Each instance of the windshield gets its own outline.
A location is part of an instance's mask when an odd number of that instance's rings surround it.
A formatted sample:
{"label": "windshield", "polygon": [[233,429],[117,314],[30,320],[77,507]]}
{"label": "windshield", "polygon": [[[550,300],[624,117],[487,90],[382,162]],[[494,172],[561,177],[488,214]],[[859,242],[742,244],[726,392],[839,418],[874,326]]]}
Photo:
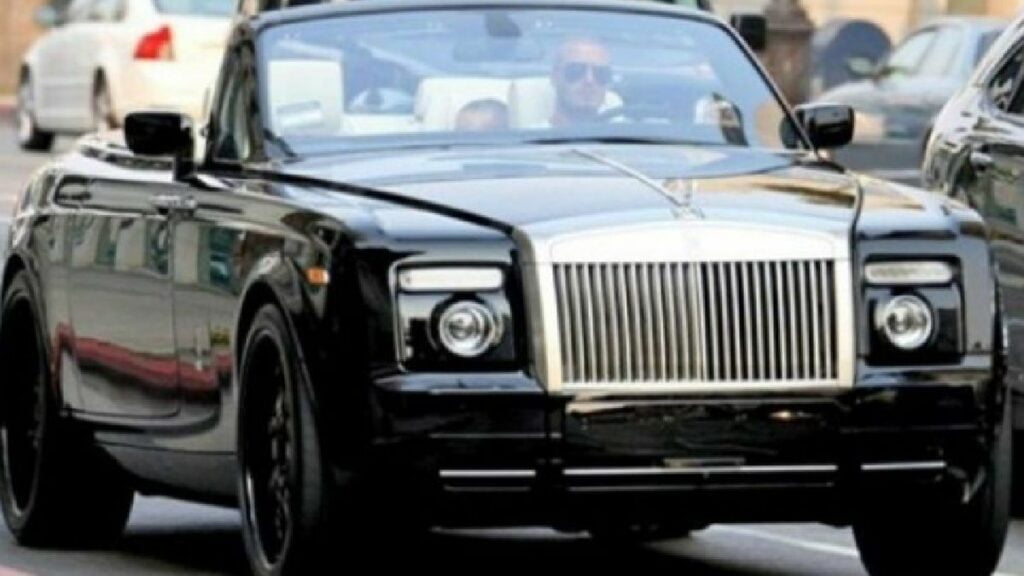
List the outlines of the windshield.
{"label": "windshield", "polygon": [[182,16],[214,16],[219,17],[232,16],[235,12],[237,0],[155,0],[157,11],[163,14]]}
{"label": "windshield", "polygon": [[483,141],[522,142],[590,140],[661,141],[768,148],[793,148],[802,145],[782,106],[736,41],[721,27],[698,19],[592,10],[506,9],[423,10],[329,18],[278,25],[265,31],[259,44],[268,136],[281,148],[300,155],[345,148],[473,143]]}

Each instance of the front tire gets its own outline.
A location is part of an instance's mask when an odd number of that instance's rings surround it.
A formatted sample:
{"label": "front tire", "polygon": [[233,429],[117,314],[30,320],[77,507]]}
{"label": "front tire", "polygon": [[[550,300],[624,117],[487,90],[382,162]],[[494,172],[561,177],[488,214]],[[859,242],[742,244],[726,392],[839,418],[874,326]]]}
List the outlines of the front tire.
{"label": "front tire", "polygon": [[15,117],[16,127],[15,131],[18,145],[23,151],[46,152],[51,151],[55,138],[54,134],[40,129],[36,119],[36,110],[34,92],[31,77],[28,72],[24,72],[19,84]]}
{"label": "front tire", "polygon": [[253,572],[258,576],[286,576],[316,573],[334,543],[330,537],[333,507],[331,485],[303,370],[299,364],[297,346],[279,309],[268,304],[258,311],[246,340],[240,370],[241,391],[239,425],[240,504],[245,545]]}
{"label": "front tire", "polygon": [[909,574],[954,574],[958,576],[989,576],[996,570],[1008,529],[1012,480],[1012,404],[1008,399],[1005,403],[1002,425],[988,459],[984,464],[982,484],[967,503],[950,498],[941,500],[922,498],[904,494],[905,498],[889,498],[867,504],[864,516],[854,524],[854,532],[864,566],[872,576],[905,576]]}
{"label": "front tire", "polygon": [[0,388],[0,503],[7,526],[21,545],[36,547],[88,547],[109,545],[122,534],[131,510],[134,491],[121,472],[91,443],[89,434],[61,415],[49,374],[46,347],[39,327],[37,311],[25,273],[19,273],[13,279],[3,301],[3,314],[0,335],[0,365],[6,370]]}

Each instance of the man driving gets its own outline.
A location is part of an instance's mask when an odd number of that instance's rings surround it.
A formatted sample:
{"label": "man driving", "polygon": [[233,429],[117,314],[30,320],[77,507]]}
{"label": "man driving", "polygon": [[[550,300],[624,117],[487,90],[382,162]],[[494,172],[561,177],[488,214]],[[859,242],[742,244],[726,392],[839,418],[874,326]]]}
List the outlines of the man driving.
{"label": "man driving", "polygon": [[573,38],[566,41],[559,49],[552,72],[551,81],[556,95],[555,108],[551,121],[552,127],[557,127],[597,122],[608,93],[608,88],[612,80],[612,71],[610,65],[610,54],[603,44],[593,38]]}

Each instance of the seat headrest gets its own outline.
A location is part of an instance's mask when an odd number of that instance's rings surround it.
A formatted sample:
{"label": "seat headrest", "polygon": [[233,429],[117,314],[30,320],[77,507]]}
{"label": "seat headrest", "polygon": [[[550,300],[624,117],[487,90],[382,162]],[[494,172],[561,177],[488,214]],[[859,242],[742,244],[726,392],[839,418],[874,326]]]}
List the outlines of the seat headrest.
{"label": "seat headrest", "polygon": [[[510,121],[512,128],[519,129],[543,128],[548,126],[554,114],[556,97],[554,88],[549,77],[536,77],[520,78],[511,82],[508,99]],[[622,106],[622,98],[616,93],[609,90],[601,110],[608,110]]]}
{"label": "seat headrest", "polygon": [[425,131],[454,131],[456,119],[460,110],[469,103],[480,100],[495,100],[505,103],[509,94],[510,80],[493,78],[465,77],[436,77],[424,79],[420,84],[417,93],[415,105],[415,114]]}
{"label": "seat headrest", "polygon": [[269,102],[271,125],[277,134],[340,134],[344,103],[344,94],[342,66],[338,61],[319,59],[270,60],[268,67]]}

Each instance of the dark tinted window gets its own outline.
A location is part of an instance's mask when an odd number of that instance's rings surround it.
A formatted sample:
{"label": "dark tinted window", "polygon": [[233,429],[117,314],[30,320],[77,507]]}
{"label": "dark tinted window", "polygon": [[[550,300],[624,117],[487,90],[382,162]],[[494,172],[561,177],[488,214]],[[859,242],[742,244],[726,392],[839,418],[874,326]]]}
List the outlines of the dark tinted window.
{"label": "dark tinted window", "polygon": [[1024,45],[1018,44],[1013,49],[1012,55],[1002,65],[989,83],[987,90],[989,98],[993,105],[1004,111],[1009,111],[1014,92],[1024,64]]}

